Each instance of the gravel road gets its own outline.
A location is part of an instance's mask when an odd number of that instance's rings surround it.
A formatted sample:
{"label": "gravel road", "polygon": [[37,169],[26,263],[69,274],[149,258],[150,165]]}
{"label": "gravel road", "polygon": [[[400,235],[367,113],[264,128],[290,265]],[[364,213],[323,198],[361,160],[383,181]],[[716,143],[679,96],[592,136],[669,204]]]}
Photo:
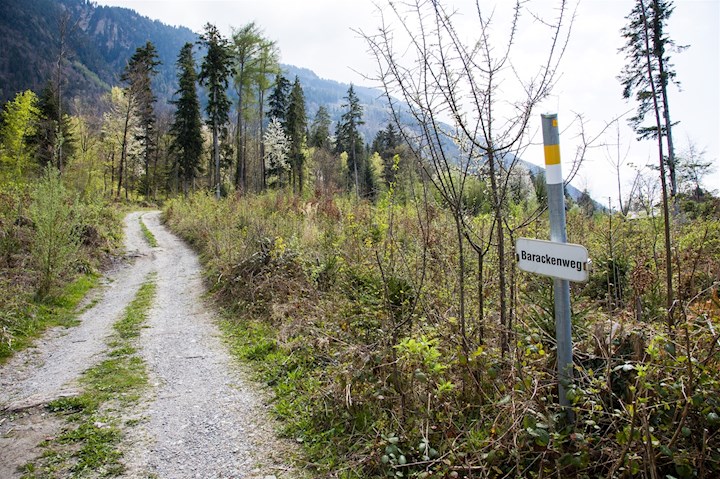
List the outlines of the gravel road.
{"label": "gravel road", "polygon": [[[127,253],[132,259],[110,273],[99,302],[81,316],[81,323],[77,328],[53,331],[32,350],[18,355],[1,369],[0,409],[51,400],[75,388],[74,383],[81,373],[102,359],[109,330],[134,296],[148,272],[157,271],[157,295],[144,330],[137,344],[148,367],[152,389],[146,402],[127,414],[129,419],[140,420],[137,425],[128,429],[123,461],[127,466],[126,477],[174,479],[197,478],[283,478],[298,477],[287,463],[287,454],[292,454],[292,447],[275,436],[273,423],[268,417],[264,393],[245,378],[243,372],[230,356],[214,321],[213,313],[202,300],[203,288],[200,265],[195,254],[160,223],[160,212],[129,214],[125,220]],[[156,238],[159,246],[151,249],[142,238],[138,222],[139,215]],[[0,462],[7,459],[0,450]]]}

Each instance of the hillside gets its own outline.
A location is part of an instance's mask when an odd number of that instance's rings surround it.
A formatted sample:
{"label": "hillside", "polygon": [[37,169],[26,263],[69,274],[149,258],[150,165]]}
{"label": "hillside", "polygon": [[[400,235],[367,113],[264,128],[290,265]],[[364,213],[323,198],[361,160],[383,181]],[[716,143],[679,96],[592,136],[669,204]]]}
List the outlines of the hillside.
{"label": "hillside", "polygon": [[55,70],[60,46],[60,25],[64,10],[68,12],[68,25],[66,39],[68,52],[64,72],[66,77],[65,86],[69,95],[97,96],[117,83],[127,60],[138,46],[150,40],[156,45],[161,62],[155,86],[161,104],[171,97],[174,90],[175,67],[174,63],[181,46],[186,42],[194,42],[197,36],[187,28],[171,27],[142,16],[129,9],[98,6],[86,0],[0,0],[0,33],[4,46],[0,53],[0,101],[6,101],[23,89],[42,90]]}
{"label": "hillside", "polygon": [[[182,45],[187,42],[196,42],[199,36],[186,27],[170,26],[143,16],[128,8],[99,6],[88,0],[0,0],[0,36],[5,47],[0,50],[0,103],[9,100],[18,92],[29,88],[37,92],[44,88],[55,71],[59,53],[60,23],[64,11],[68,12],[67,56],[64,88],[67,97],[97,98],[113,85],[117,85],[127,61],[137,47],[151,40],[156,46],[161,64],[154,85],[160,109],[167,106],[177,88],[175,61]],[[291,65],[282,65],[283,74],[291,81],[297,76],[303,87],[308,117],[310,123],[321,104],[326,106],[334,123],[340,119],[349,84],[321,78],[309,69]],[[377,131],[384,129],[390,121],[382,91],[357,85],[354,88],[363,107],[363,124],[359,129],[366,143],[371,143]],[[520,159],[521,164],[535,174],[542,169]],[[580,196],[580,191],[569,185],[568,192],[575,200]],[[448,144],[449,151],[454,151],[454,145]]]}

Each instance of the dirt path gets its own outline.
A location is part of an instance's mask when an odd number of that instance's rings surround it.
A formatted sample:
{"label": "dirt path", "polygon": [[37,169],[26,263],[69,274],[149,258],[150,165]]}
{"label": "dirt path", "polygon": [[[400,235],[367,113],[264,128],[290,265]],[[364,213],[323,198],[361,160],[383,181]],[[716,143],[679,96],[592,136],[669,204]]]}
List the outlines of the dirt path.
{"label": "dirt path", "polygon": [[[245,380],[227,352],[210,312],[201,299],[203,289],[200,266],[195,254],[159,222],[159,212],[130,214],[126,219],[126,249],[133,259],[111,273],[97,304],[82,315],[80,326],[67,330],[53,330],[32,350],[18,355],[1,369],[0,409],[24,410],[36,406],[37,414],[44,414],[40,405],[76,389],[74,383],[81,373],[101,360],[106,347],[104,341],[114,323],[134,296],[148,272],[157,271],[156,300],[138,345],[147,364],[153,389],[148,402],[132,413],[140,423],[129,430],[123,462],[127,465],[127,478],[242,478],[293,477],[289,467],[283,464],[282,452],[288,448],[276,440],[260,393]],[[56,420],[37,420],[24,424],[17,418],[9,418],[16,433],[5,438],[9,424],[0,424],[0,477],[19,477],[9,468],[33,458],[28,446],[34,438],[40,440],[58,427]],[[141,236],[138,220],[140,215],[159,243],[158,247],[150,248]]]}

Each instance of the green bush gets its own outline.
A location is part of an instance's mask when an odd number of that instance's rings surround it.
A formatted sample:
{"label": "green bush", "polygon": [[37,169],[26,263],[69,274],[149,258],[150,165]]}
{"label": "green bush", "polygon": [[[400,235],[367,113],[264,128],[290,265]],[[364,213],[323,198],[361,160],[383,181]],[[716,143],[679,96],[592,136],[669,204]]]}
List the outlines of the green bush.
{"label": "green bush", "polygon": [[48,167],[32,193],[32,201],[29,209],[30,217],[34,226],[34,236],[31,251],[32,261],[37,274],[36,287],[38,296],[43,297],[47,296],[60,278],[67,274],[76,259],[80,243],[80,234],[76,212],[77,202],[65,188],[57,171],[53,168]]}

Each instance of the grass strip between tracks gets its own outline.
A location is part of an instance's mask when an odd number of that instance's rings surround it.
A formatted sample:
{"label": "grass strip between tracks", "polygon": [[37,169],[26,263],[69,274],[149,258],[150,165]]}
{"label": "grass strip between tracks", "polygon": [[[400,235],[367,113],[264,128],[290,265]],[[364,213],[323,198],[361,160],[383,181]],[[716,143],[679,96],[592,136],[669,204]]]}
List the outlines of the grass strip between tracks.
{"label": "grass strip between tracks", "polygon": [[77,396],[58,399],[48,404],[47,409],[52,412],[66,416],[67,424],[58,435],[45,441],[42,445],[45,451],[42,457],[22,467],[23,478],[98,477],[114,477],[123,473],[124,467],[120,460],[122,456],[119,446],[123,436],[122,427],[136,424],[137,420],[122,424],[122,411],[139,400],[148,384],[148,379],[145,361],[136,353],[135,340],[140,334],[154,300],[156,289],[155,273],[150,273],[140,288],[134,299],[126,308],[122,318],[113,325],[114,331],[107,341],[109,349],[106,359],[84,372],[80,381],[84,391]]}

